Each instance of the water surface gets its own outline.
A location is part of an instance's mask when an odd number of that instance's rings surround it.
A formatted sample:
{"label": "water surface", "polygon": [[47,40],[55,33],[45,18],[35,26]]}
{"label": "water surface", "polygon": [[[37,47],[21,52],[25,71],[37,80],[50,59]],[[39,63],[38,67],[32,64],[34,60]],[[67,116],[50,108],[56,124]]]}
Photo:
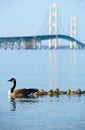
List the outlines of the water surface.
{"label": "water surface", "polygon": [[44,130],[42,129],[49,130],[74,130],[72,129],[79,130],[84,130],[85,128],[85,116],[84,112],[85,108],[85,95],[62,95],[50,97],[51,96],[46,96],[37,98],[21,99],[17,99],[13,100],[9,98],[8,97],[7,93],[10,88],[12,85],[12,83],[8,83],[7,80],[14,76],[17,80],[17,85],[16,89],[19,88],[31,88],[29,87],[41,89],[42,88],[47,91],[50,89],[60,88],[58,89],[62,90],[66,90],[69,88],[73,90],[78,90],[76,89],[80,88],[85,91],[85,78],[84,80],[85,74],[85,51],[83,50],[70,50],[68,49],[50,50],[5,50],[1,49],[0,52],[0,100],[1,98],[0,107],[0,129],[3,130],[20,130],[18,129],[25,130]]}

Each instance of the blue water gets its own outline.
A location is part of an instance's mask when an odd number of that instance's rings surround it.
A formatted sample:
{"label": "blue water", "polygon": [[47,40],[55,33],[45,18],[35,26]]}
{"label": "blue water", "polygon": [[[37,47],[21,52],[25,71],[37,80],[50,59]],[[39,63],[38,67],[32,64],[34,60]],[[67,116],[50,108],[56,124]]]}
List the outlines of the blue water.
{"label": "blue water", "polygon": [[17,83],[16,89],[19,88],[31,88],[29,87],[36,88],[41,89],[41,88],[47,91],[51,89],[56,90],[54,89],[59,88],[61,90],[66,90],[69,88],[73,90],[78,90],[76,89],[80,88],[85,91],[85,50],[72,50],[68,49],[50,50],[14,50],[6,49],[8,50],[1,49],[0,52],[0,130],[44,130],[78,130],[85,130],[85,116],[84,112],[85,108],[85,95],[62,95],[50,97],[51,96],[45,96],[37,98],[19,99],[11,100],[8,96],[8,91],[11,87],[13,83],[8,83],[8,81],[6,81],[12,77],[16,77]]}

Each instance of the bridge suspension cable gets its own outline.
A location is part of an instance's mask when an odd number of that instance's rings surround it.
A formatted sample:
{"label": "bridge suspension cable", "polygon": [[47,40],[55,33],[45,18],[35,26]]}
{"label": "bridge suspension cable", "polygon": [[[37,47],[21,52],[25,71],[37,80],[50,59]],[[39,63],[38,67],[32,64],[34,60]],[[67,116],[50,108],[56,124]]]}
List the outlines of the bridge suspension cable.
{"label": "bridge suspension cable", "polygon": [[61,21],[63,21],[60,13],[60,12],[58,7],[58,34],[64,33],[62,34],[67,34],[66,27],[65,27],[63,22]]}
{"label": "bridge suspension cable", "polygon": [[[47,12],[40,27],[36,34],[39,35],[39,34],[42,35],[48,34],[48,9]],[[46,28],[45,29],[45,27],[46,27]]]}

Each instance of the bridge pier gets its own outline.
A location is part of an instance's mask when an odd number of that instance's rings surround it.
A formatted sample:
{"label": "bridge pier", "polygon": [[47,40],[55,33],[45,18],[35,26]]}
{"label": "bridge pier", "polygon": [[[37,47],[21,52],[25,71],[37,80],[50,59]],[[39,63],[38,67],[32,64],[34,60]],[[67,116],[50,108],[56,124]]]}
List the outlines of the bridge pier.
{"label": "bridge pier", "polygon": [[23,49],[28,49],[29,48],[28,45],[30,43],[26,42],[23,42]]}
{"label": "bridge pier", "polygon": [[35,49],[37,48],[37,43],[36,39],[32,39],[32,48]]}
{"label": "bridge pier", "polygon": [[21,43],[19,42],[15,42],[15,47],[16,49],[20,49],[21,45]]}
{"label": "bridge pier", "polygon": [[3,48],[6,49],[7,49],[7,47],[8,43],[3,43]]}
{"label": "bridge pier", "polygon": [[73,44],[71,40],[70,43],[70,49],[73,49]]}
{"label": "bridge pier", "polygon": [[9,48],[12,49],[14,48],[14,43],[13,42],[9,42]]}
{"label": "bridge pier", "polygon": [[50,39],[49,41],[48,48],[51,49],[52,47],[52,43]]}
{"label": "bridge pier", "polygon": [[42,47],[41,41],[37,41],[37,48],[41,49]]}
{"label": "bridge pier", "polygon": [[54,48],[57,49],[58,48],[57,39],[58,38],[54,39]]}
{"label": "bridge pier", "polygon": [[23,44],[23,48],[26,49],[35,49],[36,47],[36,41],[37,40],[33,39],[29,41],[24,41]]}

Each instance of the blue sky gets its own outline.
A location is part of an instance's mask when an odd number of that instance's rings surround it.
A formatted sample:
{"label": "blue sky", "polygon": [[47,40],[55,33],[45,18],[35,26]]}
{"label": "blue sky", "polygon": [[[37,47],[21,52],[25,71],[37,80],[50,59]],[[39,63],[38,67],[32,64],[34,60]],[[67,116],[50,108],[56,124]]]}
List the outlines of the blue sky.
{"label": "blue sky", "polygon": [[82,42],[85,41],[85,24],[84,26],[85,20],[85,13],[84,15],[85,9],[85,1],[83,0],[0,0],[0,36],[22,36],[35,35],[39,33],[39,34],[48,33],[48,24],[49,4],[52,3],[56,3],[58,6],[58,33],[62,33],[69,34],[70,30],[70,16],[76,16],[77,18],[77,35],[78,39],[82,41]]}

